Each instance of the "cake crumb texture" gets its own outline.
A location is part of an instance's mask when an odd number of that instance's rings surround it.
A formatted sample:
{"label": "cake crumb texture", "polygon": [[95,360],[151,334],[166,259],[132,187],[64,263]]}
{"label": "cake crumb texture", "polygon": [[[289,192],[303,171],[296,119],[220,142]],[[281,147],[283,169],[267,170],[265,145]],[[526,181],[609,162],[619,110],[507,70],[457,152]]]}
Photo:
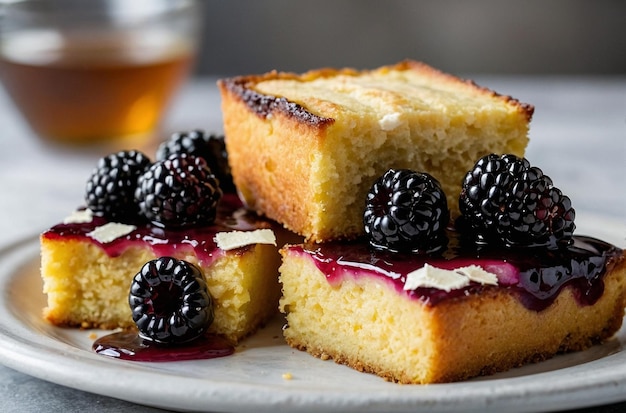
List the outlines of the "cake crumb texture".
{"label": "cake crumb texture", "polygon": [[362,213],[367,191],[376,178],[390,168],[406,168],[429,173],[441,182],[454,218],[458,214],[458,200],[463,176],[481,156],[490,153],[511,153],[522,157],[528,142],[528,133],[533,107],[414,61],[405,62],[368,71],[324,69],[298,74],[273,72],[257,76],[245,76],[219,80],[227,149],[234,179],[241,194],[249,206],[312,241],[321,242],[333,239],[352,238],[362,234]]}
{"label": "cake crumb texture", "polygon": [[[41,272],[48,301],[43,316],[55,325],[107,329],[134,327],[128,302],[129,287],[134,276],[147,261],[157,258],[149,247],[129,247],[119,256],[111,257],[93,243],[74,239],[51,239],[41,236]],[[193,253],[181,250],[176,258],[185,260],[199,266],[203,272],[210,292],[214,300],[215,319],[208,331],[224,336],[235,343],[252,333],[277,312],[276,307],[280,293],[277,277],[277,269],[280,263],[280,257],[274,246],[257,244],[226,254],[216,259],[210,266],[202,267]]]}
{"label": "cake crumb texture", "polygon": [[283,334],[290,345],[322,359],[331,358],[335,361],[361,371],[374,373],[390,381],[411,384],[422,384],[458,381],[481,375],[490,374],[552,357],[557,353],[582,350],[608,339],[620,328],[624,314],[626,281],[626,258],[604,278],[605,292],[593,306],[580,306],[569,288],[565,288],[548,308],[539,312],[525,308],[507,288],[487,287],[482,293],[444,301],[433,307],[399,293],[382,278],[355,275],[343,278],[339,284],[330,284],[307,254],[298,254],[286,248],[282,250],[283,262],[280,270],[283,293],[279,309],[286,314],[287,326]]}

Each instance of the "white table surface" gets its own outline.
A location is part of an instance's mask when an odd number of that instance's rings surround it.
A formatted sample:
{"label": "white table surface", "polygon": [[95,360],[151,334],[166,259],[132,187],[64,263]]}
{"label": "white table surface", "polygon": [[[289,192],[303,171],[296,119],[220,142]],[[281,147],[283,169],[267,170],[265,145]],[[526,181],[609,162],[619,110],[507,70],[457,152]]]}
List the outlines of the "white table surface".
{"label": "white table surface", "polygon": [[[570,196],[579,217],[590,214],[626,224],[626,77],[474,77],[478,83],[535,105],[527,156],[532,163],[542,168],[562,191]],[[82,202],[85,181],[99,156],[108,153],[104,150],[74,150],[42,144],[27,127],[0,86],[0,249],[20,239],[34,236],[66,215]],[[0,366],[1,411],[84,411],[115,412],[129,410],[151,412],[157,410],[52,384]],[[191,81],[174,102],[163,129],[168,132],[200,128],[221,134],[221,117],[215,79],[205,78]],[[623,403],[579,411],[615,412],[626,411],[626,393]],[[623,244],[626,248],[626,233]]]}

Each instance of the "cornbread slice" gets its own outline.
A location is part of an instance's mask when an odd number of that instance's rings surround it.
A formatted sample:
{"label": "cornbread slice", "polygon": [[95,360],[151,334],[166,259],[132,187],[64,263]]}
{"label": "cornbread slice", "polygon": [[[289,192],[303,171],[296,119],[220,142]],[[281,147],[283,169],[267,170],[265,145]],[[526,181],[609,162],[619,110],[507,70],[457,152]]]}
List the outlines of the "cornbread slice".
{"label": "cornbread slice", "polygon": [[481,156],[490,153],[510,153],[522,156],[528,141],[528,133],[533,107],[414,61],[405,62],[369,71],[323,69],[301,74],[271,72],[266,74],[237,77],[219,80],[226,143],[233,176],[240,193],[251,208],[277,221],[314,242],[356,237],[362,233],[362,213],[366,193],[373,180],[390,168],[407,168],[429,173],[441,182],[454,218],[458,211],[458,197],[463,176]]}
{"label": "cornbread slice", "polygon": [[[581,275],[579,266],[570,274],[571,280],[564,283],[547,302],[528,300],[533,297],[519,288],[520,282],[504,263],[483,262],[486,268],[496,269],[501,267],[498,285],[480,285],[474,282],[467,287],[449,292],[429,288],[403,289],[406,272],[393,270],[394,266],[410,267],[410,259],[382,257],[360,253],[356,255],[342,247],[316,244],[284,247],[281,251],[283,258],[280,277],[283,287],[283,297],[280,302],[281,311],[286,314],[285,338],[290,345],[322,359],[332,358],[357,370],[375,373],[390,381],[419,384],[457,381],[480,375],[503,371],[526,363],[546,359],[560,352],[581,350],[612,336],[621,327],[626,299],[626,258],[621,250],[608,248],[606,271],[588,281]],[[419,259],[415,259],[415,269],[420,267]],[[384,265],[376,258],[385,259]]]}
{"label": "cornbread slice", "polygon": [[139,227],[124,235],[109,241],[97,241],[86,234],[106,223],[101,217],[87,223],[59,224],[41,234],[41,273],[48,304],[44,311],[44,317],[55,325],[110,329],[134,326],[128,301],[129,288],[133,277],[147,261],[166,255],[185,260],[199,266],[203,273],[213,300],[215,317],[209,331],[222,335],[235,343],[252,333],[276,313],[280,290],[278,282],[279,252],[274,244],[254,243],[227,250],[220,249],[214,242],[215,234],[228,234],[235,230],[251,231],[269,227],[270,223],[256,218],[252,221],[245,222],[243,209],[235,209],[228,212],[218,210],[218,222],[212,226],[180,232]]}

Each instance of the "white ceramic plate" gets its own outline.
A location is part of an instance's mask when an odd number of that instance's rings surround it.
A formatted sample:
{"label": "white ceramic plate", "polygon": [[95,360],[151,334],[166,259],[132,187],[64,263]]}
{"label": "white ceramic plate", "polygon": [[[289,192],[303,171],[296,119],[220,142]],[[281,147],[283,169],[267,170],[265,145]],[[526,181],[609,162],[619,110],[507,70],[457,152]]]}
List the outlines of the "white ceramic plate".
{"label": "white ceramic plate", "polygon": [[[582,352],[558,356],[550,360],[492,376],[459,383],[420,386],[388,383],[374,375],[361,373],[329,361],[322,361],[287,346],[282,339],[280,318],[241,345],[233,356],[210,360],[164,363],[140,363],[115,360],[91,352],[92,334],[103,335],[105,331],[56,328],[41,319],[41,311],[45,304],[39,272],[38,240],[31,238],[0,250],[0,360],[7,366],[39,378],[77,389],[156,407],[189,411],[273,412],[286,411],[400,412],[499,411],[542,411],[583,407],[626,400],[626,327],[607,343]],[[579,215],[577,234],[590,234],[624,247],[626,243],[626,223]],[[289,380],[283,377],[287,372],[293,377]]]}

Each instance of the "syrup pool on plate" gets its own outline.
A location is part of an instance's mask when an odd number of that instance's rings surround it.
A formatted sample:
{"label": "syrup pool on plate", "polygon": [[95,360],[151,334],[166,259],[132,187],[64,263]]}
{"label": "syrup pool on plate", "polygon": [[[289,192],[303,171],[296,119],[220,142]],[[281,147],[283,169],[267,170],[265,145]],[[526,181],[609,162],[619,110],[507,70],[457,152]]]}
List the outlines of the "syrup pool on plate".
{"label": "syrup pool on plate", "polygon": [[97,354],[125,360],[155,362],[180,361],[217,358],[232,355],[235,350],[233,345],[227,340],[219,336],[211,334],[206,334],[190,342],[176,345],[161,345],[142,338],[136,331],[123,331],[105,335],[94,342],[92,348]]}

